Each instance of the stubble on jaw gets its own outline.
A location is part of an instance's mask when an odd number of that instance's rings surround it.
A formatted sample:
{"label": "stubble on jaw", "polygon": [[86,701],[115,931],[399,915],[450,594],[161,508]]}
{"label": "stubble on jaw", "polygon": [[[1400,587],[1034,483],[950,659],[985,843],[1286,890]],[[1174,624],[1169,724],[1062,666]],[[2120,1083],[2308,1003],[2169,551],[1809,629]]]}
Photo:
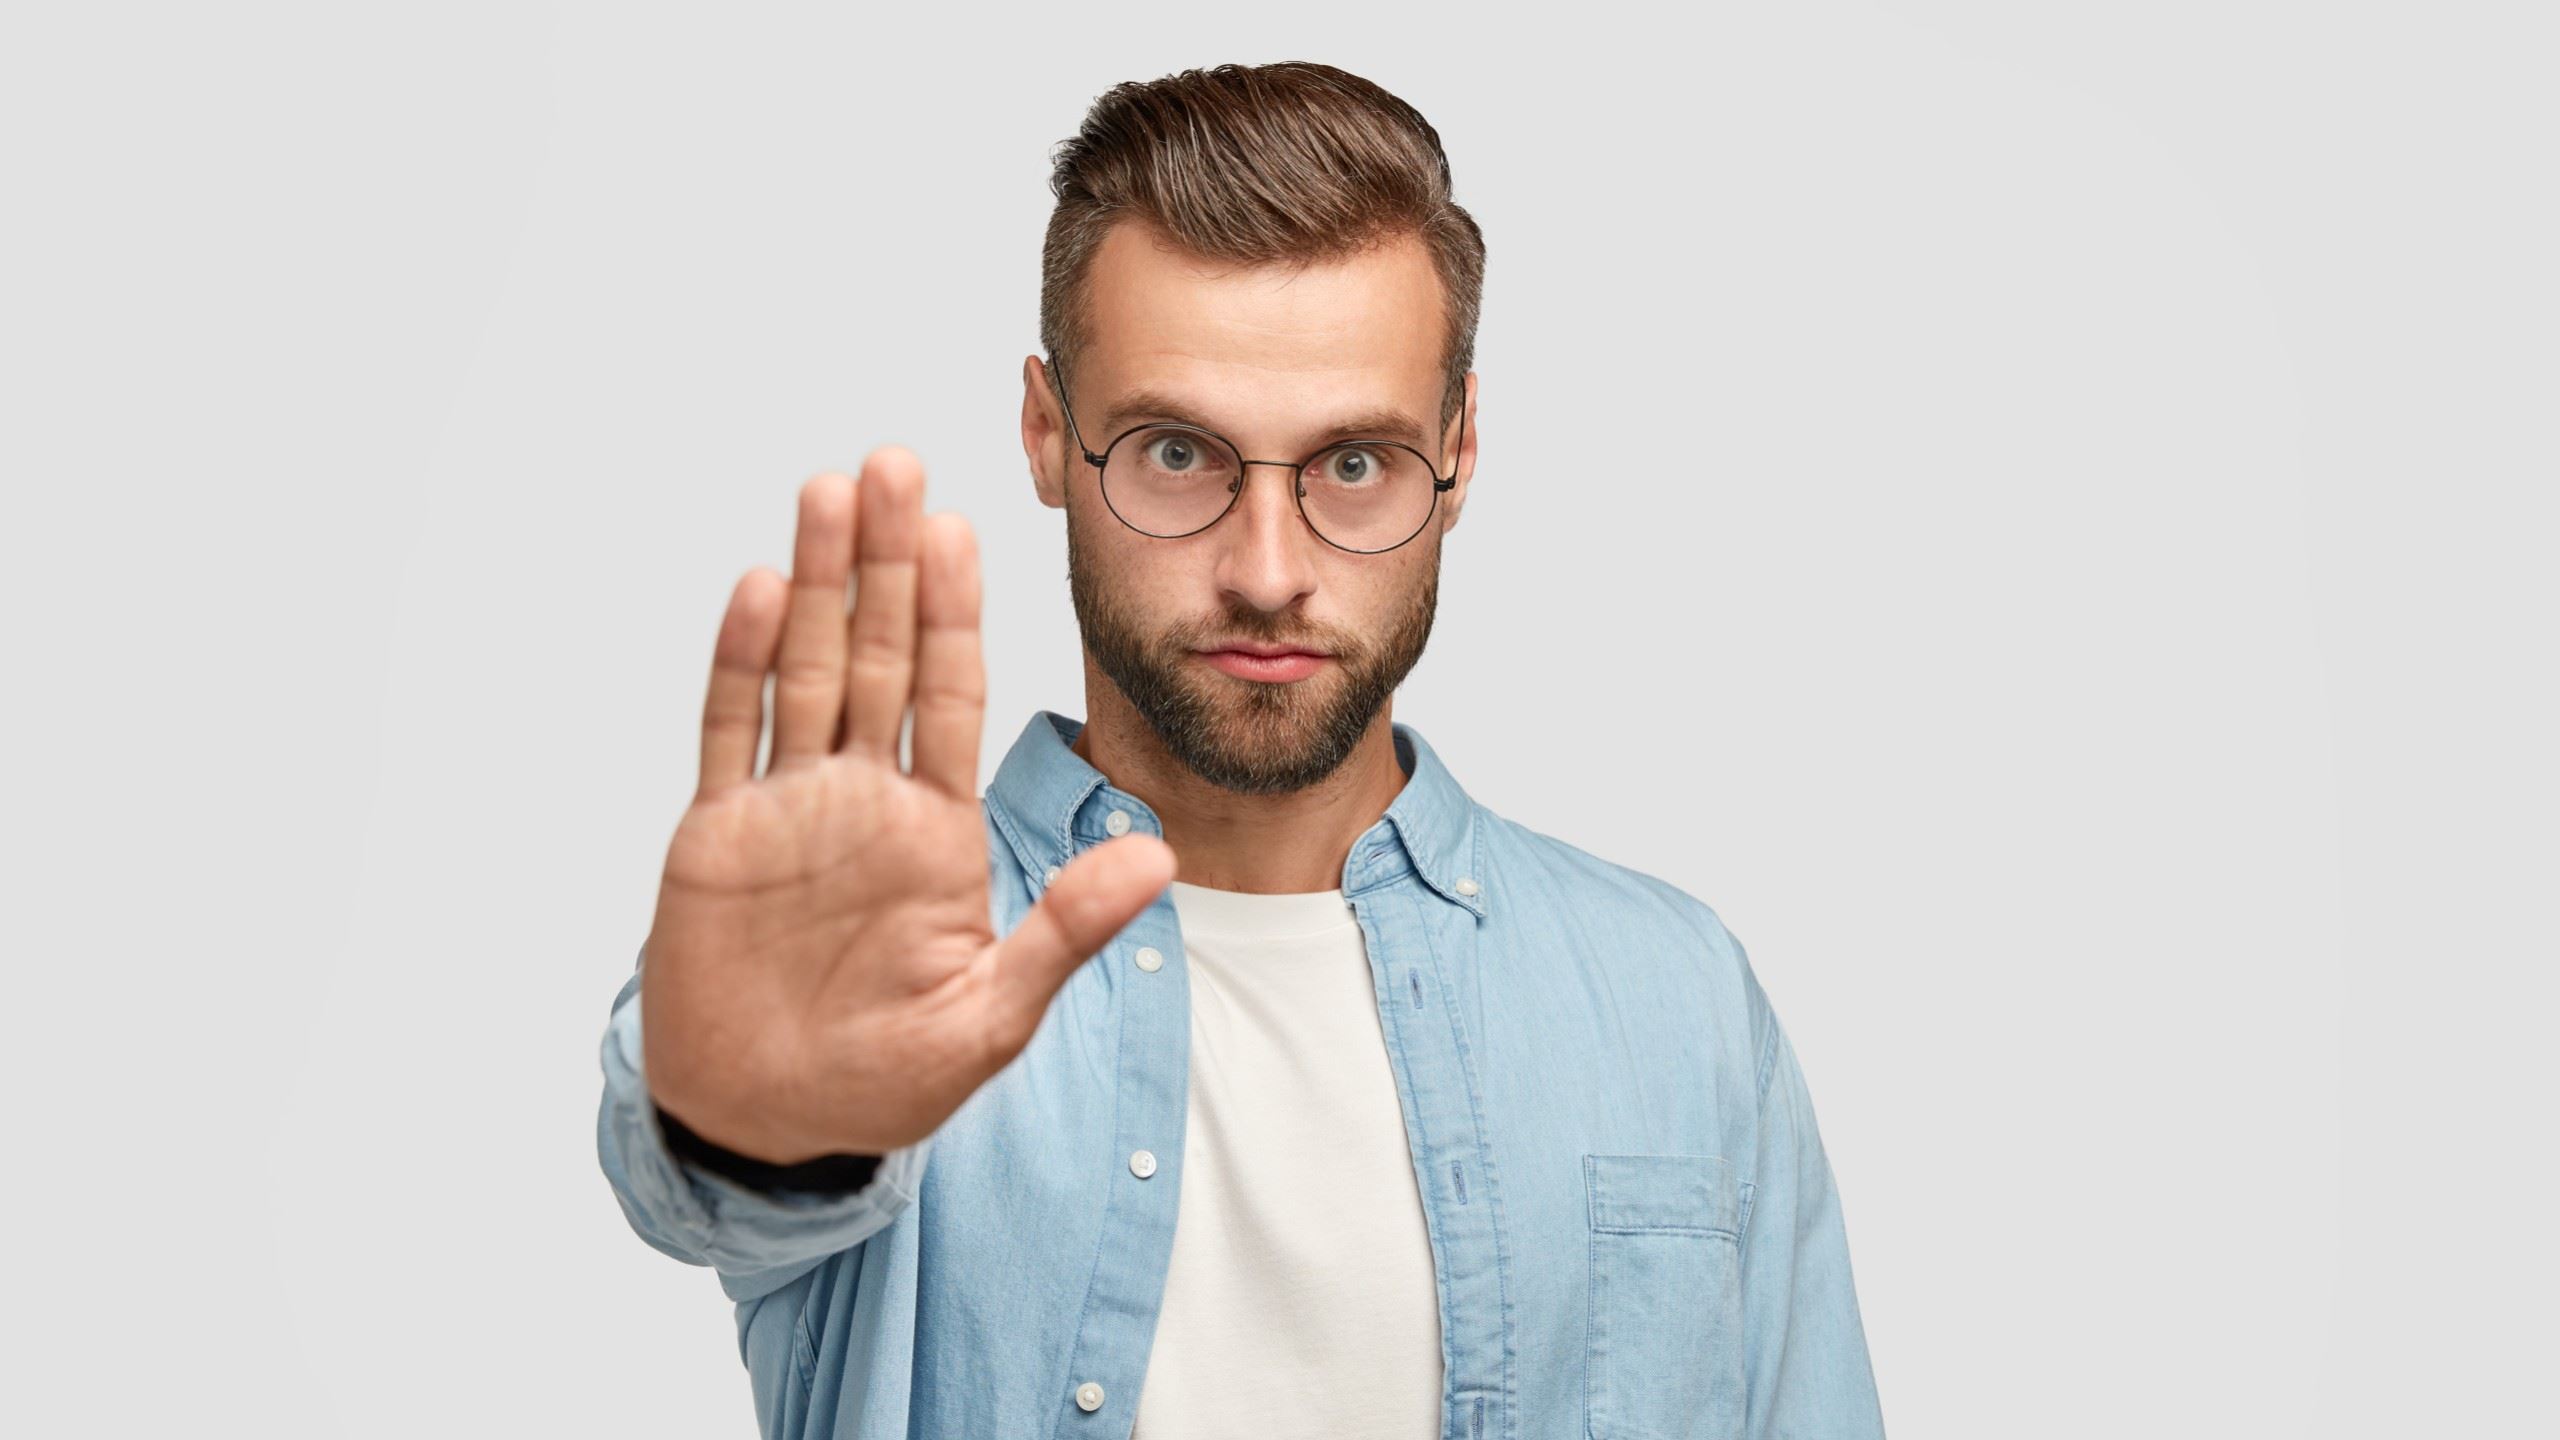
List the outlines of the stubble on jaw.
{"label": "stubble on jaw", "polygon": [[[1414,541],[1431,545],[1431,565],[1381,633],[1364,636],[1311,635],[1281,619],[1231,606],[1217,629],[1201,630],[1187,623],[1159,636],[1116,598],[1078,543],[1079,525],[1071,506],[1066,519],[1070,588],[1084,647],[1175,760],[1208,783],[1241,795],[1293,794],[1327,779],[1346,762],[1396,689],[1419,661],[1435,619],[1440,565],[1438,537]],[[1299,682],[1262,682],[1227,675],[1193,657],[1193,647],[1219,639],[1317,643],[1334,653],[1331,667]]]}

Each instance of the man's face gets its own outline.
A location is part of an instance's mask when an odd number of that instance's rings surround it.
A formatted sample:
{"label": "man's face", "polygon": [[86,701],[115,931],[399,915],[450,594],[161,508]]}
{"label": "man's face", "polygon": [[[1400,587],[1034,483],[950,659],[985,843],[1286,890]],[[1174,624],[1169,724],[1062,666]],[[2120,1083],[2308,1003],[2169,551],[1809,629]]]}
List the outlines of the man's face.
{"label": "man's face", "polygon": [[[1035,416],[1046,387],[1026,401],[1025,428],[1045,502],[1066,508],[1071,588],[1086,649],[1173,756],[1208,782],[1244,795],[1294,792],[1328,777],[1346,760],[1422,653],[1435,612],[1442,534],[1455,520],[1466,484],[1441,495],[1424,531],[1394,550],[1359,554],[1327,544],[1303,520],[1285,468],[1252,464],[1231,510],[1207,529],[1172,539],[1132,531],[1105,507],[1098,472]],[[1228,438],[1248,460],[1302,461],[1329,442],[1342,422],[1387,408],[1418,421],[1422,450],[1448,475],[1460,427],[1439,425],[1444,377],[1441,287],[1423,242],[1411,235],[1344,261],[1250,268],[1200,260],[1141,223],[1121,222],[1099,249],[1090,278],[1090,339],[1064,378],[1084,442],[1098,452],[1127,427],[1149,420],[1189,420]],[[1325,656],[1301,678],[1265,679],[1227,672],[1209,655],[1231,642],[1304,646]],[[1179,414],[1133,405],[1139,391],[1177,405]]]}

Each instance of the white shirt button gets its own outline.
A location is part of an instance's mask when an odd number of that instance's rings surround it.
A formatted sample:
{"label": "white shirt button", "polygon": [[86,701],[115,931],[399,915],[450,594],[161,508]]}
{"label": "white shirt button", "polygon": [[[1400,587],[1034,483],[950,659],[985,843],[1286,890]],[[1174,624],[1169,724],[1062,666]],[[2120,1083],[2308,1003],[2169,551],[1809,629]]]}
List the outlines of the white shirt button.
{"label": "white shirt button", "polygon": [[1140,970],[1150,973],[1158,972],[1163,964],[1163,955],[1153,947],[1140,947],[1135,954],[1135,963]]}
{"label": "white shirt button", "polygon": [[1054,884],[1060,873],[1060,866],[1052,865],[1046,868],[1044,875],[1044,885]]}
{"label": "white shirt button", "polygon": [[1105,827],[1108,833],[1115,837],[1126,834],[1130,827],[1130,817],[1126,811],[1114,809],[1106,816]]}
{"label": "white shirt button", "polygon": [[1479,887],[1476,881],[1471,878],[1461,878],[1455,884],[1454,888],[1459,894],[1472,896],[1478,893]]}
{"label": "white shirt button", "polygon": [[1097,1383],[1089,1381],[1080,1385],[1075,1392],[1076,1403],[1083,1411],[1090,1412],[1098,1410],[1104,1402],[1104,1389]]}
{"label": "white shirt button", "polygon": [[1156,1158],[1150,1150],[1140,1149],[1132,1153],[1129,1162],[1129,1168],[1136,1177],[1142,1179],[1150,1178],[1156,1172],[1157,1166]]}

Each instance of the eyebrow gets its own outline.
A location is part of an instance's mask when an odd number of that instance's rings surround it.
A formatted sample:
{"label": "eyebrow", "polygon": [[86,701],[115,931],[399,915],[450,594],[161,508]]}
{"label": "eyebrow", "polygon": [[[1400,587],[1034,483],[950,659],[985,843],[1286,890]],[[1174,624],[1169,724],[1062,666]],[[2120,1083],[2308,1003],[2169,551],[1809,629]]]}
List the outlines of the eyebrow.
{"label": "eyebrow", "polygon": [[[1132,426],[1152,421],[1172,421],[1223,435],[1225,431],[1175,397],[1160,392],[1142,389],[1124,394],[1104,416],[1103,435],[1116,436]],[[1422,447],[1430,440],[1428,429],[1410,413],[1394,407],[1382,407],[1345,417],[1317,435],[1318,448],[1343,440],[1362,438],[1396,440]]]}

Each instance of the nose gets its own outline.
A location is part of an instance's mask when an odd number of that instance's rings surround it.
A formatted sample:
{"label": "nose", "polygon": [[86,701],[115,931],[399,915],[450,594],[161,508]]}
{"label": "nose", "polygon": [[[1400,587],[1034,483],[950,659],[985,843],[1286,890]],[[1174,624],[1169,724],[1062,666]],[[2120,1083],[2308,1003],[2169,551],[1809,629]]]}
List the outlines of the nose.
{"label": "nose", "polygon": [[[1222,586],[1265,612],[1280,612],[1315,587],[1314,551],[1326,545],[1303,518],[1294,487],[1300,482],[1293,468],[1282,463],[1248,461],[1237,482],[1243,489],[1213,528],[1224,531],[1218,578]],[[1266,483],[1253,484],[1257,472],[1268,472]]]}

